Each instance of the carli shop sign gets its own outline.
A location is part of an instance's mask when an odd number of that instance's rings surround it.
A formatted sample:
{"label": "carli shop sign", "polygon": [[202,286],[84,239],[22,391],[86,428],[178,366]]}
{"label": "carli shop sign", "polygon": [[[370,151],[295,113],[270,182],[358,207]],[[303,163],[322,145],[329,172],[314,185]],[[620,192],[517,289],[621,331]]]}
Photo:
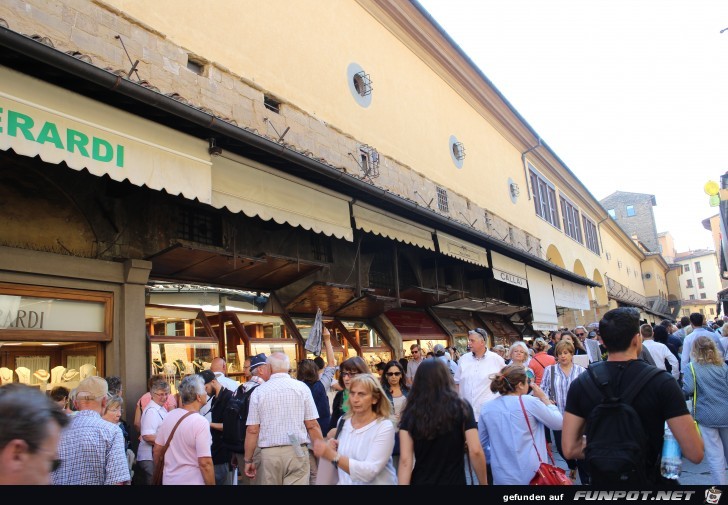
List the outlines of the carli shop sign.
{"label": "carli shop sign", "polygon": [[75,170],[86,170],[97,176],[107,175],[117,181],[129,180],[133,184],[147,187],[207,203],[211,202],[211,163],[206,141],[192,137],[126,112],[100,103],[67,90],[0,66],[0,150],[12,150],[17,154],[30,157],[39,156],[44,162],[56,164],[63,163]]}

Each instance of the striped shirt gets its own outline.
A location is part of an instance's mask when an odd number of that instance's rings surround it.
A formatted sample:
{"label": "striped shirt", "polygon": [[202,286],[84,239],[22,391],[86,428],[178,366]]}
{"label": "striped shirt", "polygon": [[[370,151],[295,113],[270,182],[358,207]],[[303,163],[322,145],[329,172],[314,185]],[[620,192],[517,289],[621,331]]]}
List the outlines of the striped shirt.
{"label": "striped shirt", "polygon": [[91,410],[82,410],[75,415],[68,426],[62,431],[58,447],[59,458],[62,462],[57,471],[51,473],[51,481],[53,485],[113,485],[131,480],[122,431],[115,425],[102,419],[98,412]]}
{"label": "striped shirt", "polygon": [[251,396],[247,421],[246,425],[260,425],[260,431],[258,441],[258,448],[292,445],[289,434],[293,434],[302,445],[310,441],[304,421],[318,419],[318,412],[309,387],[305,384],[290,377],[289,373],[273,373],[269,380],[255,389]]}
{"label": "striped shirt", "polygon": [[[540,387],[556,404],[563,415],[566,404],[567,394],[571,384],[580,374],[587,370],[583,367],[573,363],[568,377],[557,363],[547,367],[544,372],[543,378]],[[554,395],[555,398],[551,398],[551,386],[553,382]]]}

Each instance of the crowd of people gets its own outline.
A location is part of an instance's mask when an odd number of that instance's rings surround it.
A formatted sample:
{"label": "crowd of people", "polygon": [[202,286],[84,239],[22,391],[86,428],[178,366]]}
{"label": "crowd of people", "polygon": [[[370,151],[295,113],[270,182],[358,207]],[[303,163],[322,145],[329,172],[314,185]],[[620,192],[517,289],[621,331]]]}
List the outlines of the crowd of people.
{"label": "crowd of people", "polygon": [[[215,366],[180,379],[174,396],[164,375],[152,375],[146,392],[135,404],[133,424],[139,439],[132,445],[123,415],[123,388],[118,377],[87,377],[72,392],[55,389],[49,395],[17,383],[0,387],[0,483],[29,484],[202,484],[206,485],[361,484],[530,484],[541,464],[552,459],[552,448],[562,455],[573,483],[600,486],[618,481],[658,487],[676,483],[660,474],[660,457],[665,423],[679,444],[684,457],[696,463],[706,456],[714,485],[726,485],[728,452],[728,325],[705,321],[701,314],[653,325],[640,321],[638,311],[620,307],[606,313],[599,324],[559,330],[545,336],[487,348],[492,335],[480,327],[468,331],[468,351],[460,355],[455,348],[437,344],[427,358],[418,344],[411,345],[411,359],[388,361],[374,374],[360,356],[351,357],[336,366],[330,333],[324,327],[322,341],[326,357],[300,361],[293,379],[289,357],[281,352],[246,358],[242,385],[225,376],[223,358],[214,358]],[[605,405],[616,400],[630,405],[632,424],[625,429],[643,443],[638,456],[618,461],[623,440],[611,440],[612,461],[603,460],[604,431],[611,421]],[[237,444],[230,444],[233,422],[240,422]],[[331,403],[328,393],[337,390]]]}

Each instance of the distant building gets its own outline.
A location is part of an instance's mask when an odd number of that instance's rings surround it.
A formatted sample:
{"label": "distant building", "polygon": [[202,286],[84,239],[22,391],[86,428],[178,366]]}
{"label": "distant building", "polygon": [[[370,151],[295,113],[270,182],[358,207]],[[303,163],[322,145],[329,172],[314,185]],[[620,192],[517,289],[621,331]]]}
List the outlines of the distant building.
{"label": "distant building", "polygon": [[[717,259],[715,251],[711,250],[699,250],[676,254],[675,262],[683,267],[679,280],[683,295],[683,305],[682,312],[684,316],[687,309],[693,312],[692,306],[707,304],[706,307],[714,308],[717,302],[718,293],[722,288]],[[704,312],[706,316],[716,315],[709,310]]]}
{"label": "distant building", "polygon": [[652,252],[662,252],[659,247],[658,235],[654,215],[653,208],[656,204],[655,195],[618,191],[599,201],[610,215],[629,236],[636,235],[643,244]]}

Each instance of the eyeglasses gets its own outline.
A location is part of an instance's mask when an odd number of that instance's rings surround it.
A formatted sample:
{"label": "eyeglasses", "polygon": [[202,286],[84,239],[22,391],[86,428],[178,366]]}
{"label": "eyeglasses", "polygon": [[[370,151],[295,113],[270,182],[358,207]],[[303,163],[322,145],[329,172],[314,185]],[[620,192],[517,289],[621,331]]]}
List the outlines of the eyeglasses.
{"label": "eyeglasses", "polygon": [[398,377],[402,375],[401,372],[397,371],[398,372],[387,372],[385,375],[389,377],[393,377],[392,376]]}
{"label": "eyeglasses", "polygon": [[345,372],[341,372],[341,376],[344,377],[348,376],[351,377],[355,377],[355,376],[360,374],[360,372],[355,372],[343,371]]}
{"label": "eyeglasses", "polygon": [[154,396],[160,397],[160,398],[169,396],[170,393],[168,392],[156,392],[158,393],[153,393]]}
{"label": "eyeglasses", "polygon": [[421,352],[418,350],[414,350],[410,352],[413,354],[418,354]]}
{"label": "eyeglasses", "polygon": [[119,413],[123,410],[120,408],[116,408],[112,409],[107,409],[107,412]]}

